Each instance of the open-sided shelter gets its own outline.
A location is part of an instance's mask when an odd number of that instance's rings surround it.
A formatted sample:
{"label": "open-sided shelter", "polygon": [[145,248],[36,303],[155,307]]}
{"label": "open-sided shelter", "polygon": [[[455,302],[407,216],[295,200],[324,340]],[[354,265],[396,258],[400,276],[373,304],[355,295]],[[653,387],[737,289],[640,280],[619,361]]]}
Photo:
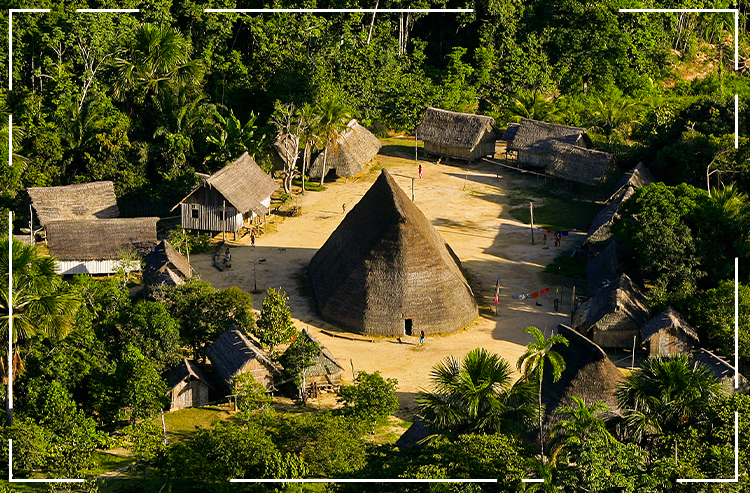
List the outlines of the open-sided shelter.
{"label": "open-sided shelter", "polygon": [[649,355],[653,356],[686,353],[690,354],[699,341],[698,333],[680,314],[670,306],[668,308],[646,322],[641,328],[642,342],[648,345]]}
{"label": "open-sided shelter", "polygon": [[493,129],[494,119],[487,116],[454,112],[436,108],[428,107],[417,131],[417,137],[424,142],[424,149],[426,153],[435,155],[444,156],[472,161],[481,158],[494,155],[497,136]]}
{"label": "open-sided shelter", "polygon": [[170,397],[170,403],[169,410],[172,411],[193,407],[206,406],[209,402],[209,392],[213,386],[200,367],[195,361],[183,358],[181,362],[168,374],[167,379],[168,393]]}
{"label": "open-sided shelter", "polygon": [[423,214],[405,194],[387,171],[383,170],[378,178],[356,206],[351,210],[312,259],[308,271],[315,299],[322,318],[355,332],[390,336],[444,333],[458,330],[478,316],[478,309],[471,290],[461,271],[459,262],[449,247]]}
{"label": "open-sided shelter", "polygon": [[173,275],[182,278],[188,278],[192,277],[192,269],[187,259],[166,240],[163,240],[144,257],[144,262],[143,279],[148,283],[154,283],[155,280],[167,271],[172,273],[162,280],[170,279]]}
{"label": "open-sided shelter", "polygon": [[342,177],[351,177],[361,172],[376,156],[382,145],[375,135],[353,119],[347,123],[347,129],[342,131],[335,144],[331,144],[328,148],[327,158],[322,151],[313,162],[308,172],[309,178],[320,178],[324,171],[323,166],[325,157],[325,173],[335,170],[336,175]]}
{"label": "open-sided shelter", "polygon": [[146,255],[157,243],[157,234],[156,225],[159,219],[155,217],[124,218],[54,221],[46,223],[48,248],[51,256],[58,260],[58,274],[112,274],[122,267],[126,270],[140,270],[140,262],[133,262],[128,265],[121,265],[120,259],[123,253],[134,252],[140,256]]}
{"label": "open-sided shelter", "polygon": [[211,232],[231,232],[236,234],[246,223],[269,212],[271,195],[278,187],[277,183],[257,165],[246,151],[236,160],[202,181],[193,191],[179,202],[172,210],[180,207],[181,224],[183,228]]}
{"label": "open-sided shelter", "polygon": [[614,155],[612,154],[554,140],[550,145],[550,159],[545,168],[545,173],[550,176],[584,184],[592,186],[598,186],[610,179],[616,170]]}
{"label": "open-sided shelter", "polygon": [[276,370],[274,365],[261,349],[252,343],[247,335],[238,328],[233,325],[204,350],[210,362],[215,373],[221,378],[225,391],[231,391],[236,376],[247,373],[251,374],[256,382],[265,386],[268,391],[274,390],[273,380]]}
{"label": "open-sided shelter", "polygon": [[304,370],[305,391],[315,388],[316,390],[335,389],[341,385],[341,375],[344,368],[335,358],[327,348],[325,347],[306,330],[303,329],[301,336],[318,345],[319,350],[315,359],[314,364]]}
{"label": "open-sided shelter", "polygon": [[644,323],[648,320],[649,314],[646,297],[637,285],[625,274],[621,274],[618,278],[598,292],[595,296],[578,307],[573,324],[576,329],[594,341],[597,345],[608,348],[632,348],[636,339],[636,345],[641,335],[640,330]]}
{"label": "open-sided shelter", "polygon": [[510,123],[502,138],[506,143],[506,151],[515,152],[517,163],[532,167],[545,168],[554,162],[554,151],[552,145],[555,142],[586,148],[591,147],[592,143],[584,128],[560,125],[531,119],[523,118],[519,124]]}
{"label": "open-sided shelter", "polygon": [[31,204],[39,224],[46,226],[50,221],[105,219],[116,218],[120,216],[114,189],[114,184],[109,180],[89,183],[50,187],[34,187],[27,189]]}

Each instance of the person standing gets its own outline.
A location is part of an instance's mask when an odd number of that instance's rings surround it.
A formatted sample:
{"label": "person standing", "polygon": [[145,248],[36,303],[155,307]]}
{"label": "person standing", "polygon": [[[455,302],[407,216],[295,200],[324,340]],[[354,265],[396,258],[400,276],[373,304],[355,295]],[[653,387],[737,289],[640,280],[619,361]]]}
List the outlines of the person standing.
{"label": "person standing", "polygon": [[227,248],[225,252],[225,254],[224,263],[227,268],[230,268],[231,266],[231,256],[229,248]]}
{"label": "person standing", "polygon": [[251,232],[251,246],[254,247],[255,245],[256,234],[254,228]]}
{"label": "person standing", "polygon": [[423,176],[423,169],[421,164],[420,163],[418,168],[419,178],[422,178]]}
{"label": "person standing", "polygon": [[424,330],[420,331],[420,346],[422,346],[424,345],[425,335]]}
{"label": "person standing", "polygon": [[346,205],[344,202],[342,205],[342,213],[345,214],[346,212]]}

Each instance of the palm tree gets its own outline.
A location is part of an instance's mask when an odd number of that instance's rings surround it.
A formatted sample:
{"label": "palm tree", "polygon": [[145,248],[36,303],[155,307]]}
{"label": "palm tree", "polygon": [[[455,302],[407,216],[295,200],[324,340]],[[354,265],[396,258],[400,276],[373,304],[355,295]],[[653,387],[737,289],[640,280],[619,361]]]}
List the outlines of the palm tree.
{"label": "palm tree", "polygon": [[595,105],[594,109],[591,113],[591,117],[594,123],[593,129],[604,134],[611,144],[613,135],[618,135],[623,138],[630,130],[633,124],[638,123],[637,119],[637,115],[640,105],[636,102],[621,98],[617,98],[604,100],[598,97],[594,99]]}
{"label": "palm tree", "polygon": [[559,344],[569,345],[568,339],[558,334],[553,335],[547,340],[537,327],[529,327],[524,331],[534,336],[536,340],[528,344],[526,351],[518,360],[517,367],[526,381],[534,381],[538,383],[538,405],[539,439],[542,462],[546,463],[543,440],[543,429],[542,385],[545,363],[549,361],[553,372],[553,382],[558,381],[565,368],[565,363],[561,355],[552,349],[552,345]]}
{"label": "palm tree", "polygon": [[299,111],[299,119],[306,122],[305,130],[301,135],[301,144],[304,148],[303,155],[302,184],[302,193],[305,194],[305,179],[306,171],[309,166],[312,152],[320,141],[320,119],[316,112],[315,108],[307,102]]}
{"label": "palm tree", "polygon": [[554,451],[550,460],[554,463],[557,456],[564,447],[577,448],[583,445],[587,437],[595,433],[602,434],[608,442],[615,439],[606,428],[604,421],[596,415],[609,411],[607,404],[600,401],[588,406],[582,398],[572,396],[573,405],[561,407],[556,410],[556,414],[566,417],[554,425],[551,436],[550,448]]}
{"label": "palm tree", "polygon": [[215,134],[207,136],[207,141],[218,148],[204,160],[208,163],[213,162],[221,168],[246,151],[253,159],[257,152],[266,145],[267,135],[259,130],[256,125],[257,115],[251,112],[244,126],[230,109],[229,115],[224,118],[217,110],[213,115],[215,122]]}
{"label": "palm tree", "polygon": [[549,102],[537,91],[527,91],[523,90],[514,94],[509,104],[502,107],[510,111],[513,116],[514,121],[519,122],[523,118],[548,121],[552,120],[554,115],[557,111],[553,104]]}
{"label": "palm tree", "polygon": [[640,369],[627,377],[616,392],[616,397],[621,408],[625,409],[624,415],[626,428],[633,440],[646,441],[652,437],[667,432],[678,432],[701,423],[705,418],[705,409],[723,395],[723,388],[706,366],[699,364],[692,367],[687,354],[681,354],[673,356],[661,356],[651,357],[644,362]]}
{"label": "palm tree", "polygon": [[487,433],[520,431],[533,420],[533,388],[525,382],[512,383],[512,369],[507,361],[483,348],[478,348],[468,353],[461,362],[451,356],[433,368],[431,375],[434,391],[430,392],[420,392],[418,401],[418,413],[426,423],[439,430],[449,433]]}
{"label": "palm tree", "polygon": [[[0,271],[4,288],[0,289],[0,333],[2,338],[9,333],[12,315],[13,342],[21,342],[35,337],[63,339],[70,332],[80,301],[77,295],[71,291],[56,272],[56,259],[42,255],[36,246],[13,240],[10,246],[8,238],[0,240]],[[7,413],[8,426],[12,425],[12,380],[8,378]],[[9,248],[12,244],[12,299],[7,289],[9,278]],[[18,361],[17,347],[13,359]]]}
{"label": "palm tree", "polygon": [[319,130],[324,146],[324,153],[323,166],[320,184],[322,187],[327,170],[327,159],[329,147],[335,146],[342,131],[346,129],[346,124],[351,118],[350,110],[345,105],[340,103],[333,98],[329,98],[321,102],[317,108],[319,116]]}

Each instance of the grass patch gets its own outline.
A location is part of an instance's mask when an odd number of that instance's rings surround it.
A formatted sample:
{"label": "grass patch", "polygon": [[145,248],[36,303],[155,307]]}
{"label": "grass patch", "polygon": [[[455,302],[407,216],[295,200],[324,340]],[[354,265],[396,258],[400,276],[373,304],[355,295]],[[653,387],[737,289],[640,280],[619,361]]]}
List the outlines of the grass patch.
{"label": "grass patch", "polygon": [[585,267],[587,259],[585,257],[577,256],[572,258],[568,255],[560,255],[554,259],[552,263],[548,264],[545,268],[545,272],[547,273],[569,277],[581,278],[585,277]]}
{"label": "grass patch", "polygon": [[93,453],[94,466],[92,467],[87,475],[96,476],[125,467],[133,463],[134,461],[133,457],[115,454],[105,451],[98,451],[98,450]]}
{"label": "grass patch", "polygon": [[[325,186],[321,186],[316,182],[308,180],[305,180],[305,190],[310,191],[320,192],[321,191],[325,191],[327,187]],[[293,179],[292,183],[296,186],[302,187],[302,180],[298,178],[299,179]]]}
{"label": "grass patch", "polygon": [[549,190],[541,188],[527,191],[523,189],[512,194],[508,199],[508,205],[513,206],[519,206],[509,211],[510,215],[515,219],[526,224],[530,224],[530,212],[528,204],[533,198],[534,202],[534,224],[550,229],[561,230],[575,229],[586,230],[594,218],[604,206],[592,202],[563,197],[555,194]]}
{"label": "grass patch", "polygon": [[[213,425],[216,421],[226,420],[232,417],[230,413],[218,407],[204,407],[202,408],[192,408],[180,410],[164,414],[165,422],[170,442],[184,440],[199,427],[207,428]],[[161,427],[161,418],[156,418],[154,421]]]}

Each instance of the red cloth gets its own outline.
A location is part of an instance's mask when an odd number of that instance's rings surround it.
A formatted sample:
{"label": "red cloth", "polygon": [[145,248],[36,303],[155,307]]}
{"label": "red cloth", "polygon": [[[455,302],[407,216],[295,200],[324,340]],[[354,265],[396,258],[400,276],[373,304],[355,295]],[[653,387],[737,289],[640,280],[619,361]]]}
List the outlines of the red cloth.
{"label": "red cloth", "polygon": [[541,289],[540,293],[543,294],[548,292],[549,290],[549,288],[546,288],[542,290]]}
{"label": "red cloth", "polygon": [[533,298],[537,298],[539,296],[539,292],[535,292],[531,294],[532,299]]}
{"label": "red cloth", "polygon": [[497,306],[498,303],[498,296],[496,293],[494,301]]}

